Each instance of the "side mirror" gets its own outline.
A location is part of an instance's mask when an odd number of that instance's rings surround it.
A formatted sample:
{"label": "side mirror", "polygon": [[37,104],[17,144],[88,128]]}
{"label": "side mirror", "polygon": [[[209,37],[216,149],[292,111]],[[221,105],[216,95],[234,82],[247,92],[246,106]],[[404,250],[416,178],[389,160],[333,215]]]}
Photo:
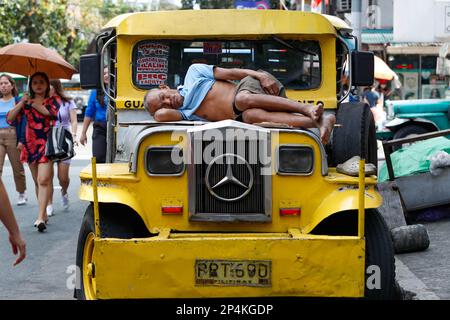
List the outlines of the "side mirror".
{"label": "side mirror", "polygon": [[352,81],[352,85],[357,86],[369,86],[373,85],[374,81],[374,56],[373,52],[359,51],[352,51],[351,64]]}
{"label": "side mirror", "polygon": [[81,88],[86,89],[101,89],[100,76],[101,76],[100,71],[100,54],[87,54],[80,57],[80,84]]}

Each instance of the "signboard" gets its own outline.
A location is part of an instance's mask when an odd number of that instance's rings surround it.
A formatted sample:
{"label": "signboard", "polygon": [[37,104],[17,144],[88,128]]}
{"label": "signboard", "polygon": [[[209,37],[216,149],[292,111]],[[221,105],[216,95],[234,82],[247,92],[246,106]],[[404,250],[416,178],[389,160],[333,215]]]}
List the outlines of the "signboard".
{"label": "signboard", "polygon": [[269,5],[268,1],[263,0],[261,1],[235,1],[235,7],[238,9],[270,9],[270,5]]}
{"label": "signboard", "polygon": [[143,42],[137,45],[136,54],[134,63],[135,73],[134,71],[135,80],[135,84],[139,86],[157,86],[161,84],[165,84],[168,76],[169,46],[165,44],[154,42]]}

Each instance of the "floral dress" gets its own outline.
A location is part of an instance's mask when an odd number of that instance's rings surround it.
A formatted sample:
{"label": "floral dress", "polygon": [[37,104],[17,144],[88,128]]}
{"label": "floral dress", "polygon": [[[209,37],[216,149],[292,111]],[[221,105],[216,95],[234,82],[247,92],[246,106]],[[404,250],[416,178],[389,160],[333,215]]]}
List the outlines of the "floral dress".
{"label": "floral dress", "polygon": [[56,120],[59,108],[61,104],[61,99],[57,96],[53,96],[44,100],[43,104],[50,113],[50,116],[45,116],[40,113],[34,108],[32,106],[33,101],[31,98],[24,106],[14,121],[9,122],[12,126],[16,121],[20,121],[21,117],[25,117],[27,124],[25,130],[25,142],[20,157],[21,162],[25,163],[46,163],[49,161],[45,156],[45,147],[49,130]]}

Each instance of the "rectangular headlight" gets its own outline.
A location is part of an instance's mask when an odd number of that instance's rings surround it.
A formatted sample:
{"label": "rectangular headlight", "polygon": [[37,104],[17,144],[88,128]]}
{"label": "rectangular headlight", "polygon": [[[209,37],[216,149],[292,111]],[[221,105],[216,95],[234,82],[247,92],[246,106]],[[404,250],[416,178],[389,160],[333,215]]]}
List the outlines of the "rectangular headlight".
{"label": "rectangular headlight", "polygon": [[156,147],[148,147],[145,157],[145,164],[147,171],[150,175],[181,175],[184,171],[185,165],[183,159],[183,151],[181,148],[169,146],[160,146]]}
{"label": "rectangular headlight", "polygon": [[312,173],[314,165],[314,153],[313,149],[309,146],[299,145],[280,145],[278,150],[277,173],[282,174],[293,174],[308,175]]}

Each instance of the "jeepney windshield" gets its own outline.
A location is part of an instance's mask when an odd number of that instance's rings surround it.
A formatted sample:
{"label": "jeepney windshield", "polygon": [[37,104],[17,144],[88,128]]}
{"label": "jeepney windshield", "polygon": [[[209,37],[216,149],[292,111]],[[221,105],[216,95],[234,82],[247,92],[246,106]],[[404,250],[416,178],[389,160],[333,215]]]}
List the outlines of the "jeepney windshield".
{"label": "jeepney windshield", "polygon": [[304,90],[318,88],[321,82],[321,55],[319,42],[315,41],[282,40],[276,38],[265,41],[181,41],[147,40],[138,42],[133,49],[133,84],[140,89],[149,89],[157,87],[161,84],[166,84],[173,88],[183,83],[185,75],[190,65],[194,63],[204,63],[226,68],[244,68],[256,70],[261,69],[271,73],[288,89]]}

